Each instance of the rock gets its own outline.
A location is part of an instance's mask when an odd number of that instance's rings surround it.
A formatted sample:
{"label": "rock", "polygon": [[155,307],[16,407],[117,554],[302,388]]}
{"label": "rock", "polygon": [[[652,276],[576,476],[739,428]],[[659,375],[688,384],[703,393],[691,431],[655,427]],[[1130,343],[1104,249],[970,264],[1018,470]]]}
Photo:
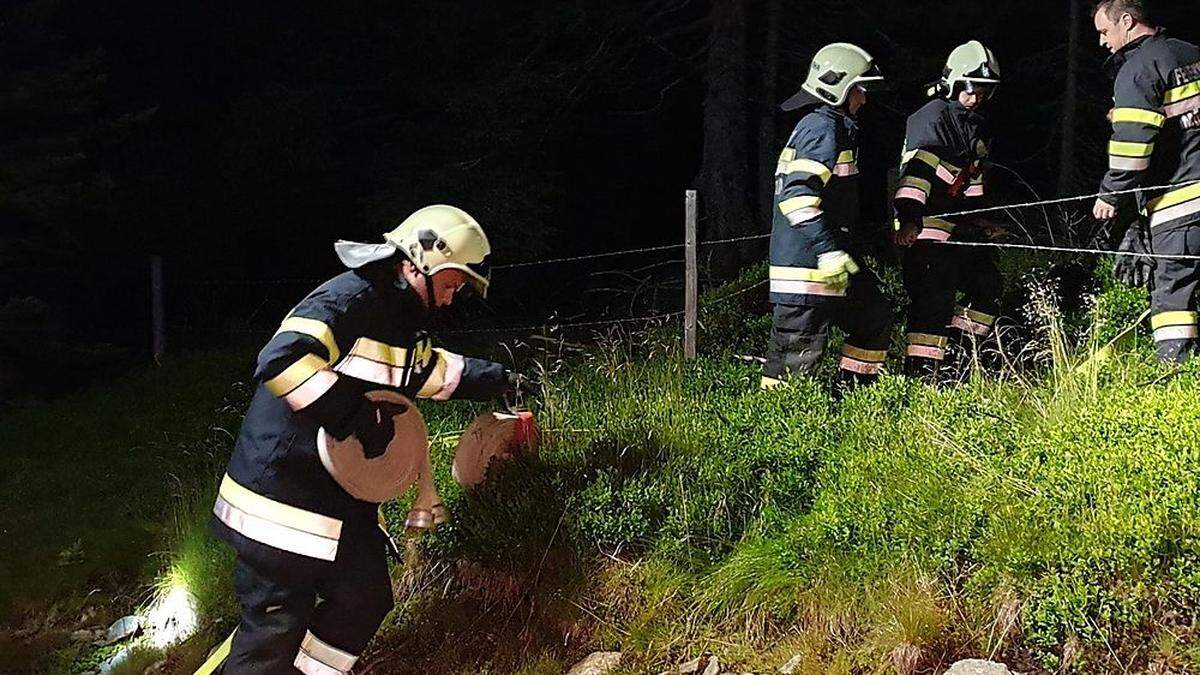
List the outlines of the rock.
{"label": "rock", "polygon": [[141,629],[141,619],[135,615],[128,615],[117,620],[110,626],[105,636],[105,640],[107,644],[111,644],[128,639],[136,635]]}
{"label": "rock", "polygon": [[708,665],[703,672],[703,675],[720,675],[720,665],[718,660],[714,655],[709,661]]}
{"label": "rock", "polygon": [[980,659],[969,659],[959,661],[953,664],[950,669],[946,671],[945,675],[1020,675],[1011,671],[1003,664],[991,661]]}
{"label": "rock", "polygon": [[785,675],[794,675],[803,663],[803,659],[802,655],[795,655],[787,662],[779,668],[779,672]]}
{"label": "rock", "polygon": [[127,647],[121,649],[100,664],[99,675],[106,675],[124,663],[130,655],[130,649]]}
{"label": "rock", "polygon": [[703,657],[697,657],[697,658],[679,665],[676,672],[682,675],[686,675],[691,673],[695,673],[699,671]]}
{"label": "rock", "polygon": [[594,652],[575,665],[568,671],[567,675],[604,675],[610,672],[618,666],[622,657],[621,652]]}

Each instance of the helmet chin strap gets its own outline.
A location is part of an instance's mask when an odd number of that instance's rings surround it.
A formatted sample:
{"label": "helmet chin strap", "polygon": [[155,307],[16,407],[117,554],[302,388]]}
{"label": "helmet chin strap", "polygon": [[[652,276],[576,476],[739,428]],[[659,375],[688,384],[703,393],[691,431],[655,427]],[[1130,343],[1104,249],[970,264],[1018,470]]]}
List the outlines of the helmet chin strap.
{"label": "helmet chin strap", "polygon": [[439,310],[434,292],[431,275],[422,271],[421,272],[425,287],[426,295],[427,314],[431,321],[436,317]]}

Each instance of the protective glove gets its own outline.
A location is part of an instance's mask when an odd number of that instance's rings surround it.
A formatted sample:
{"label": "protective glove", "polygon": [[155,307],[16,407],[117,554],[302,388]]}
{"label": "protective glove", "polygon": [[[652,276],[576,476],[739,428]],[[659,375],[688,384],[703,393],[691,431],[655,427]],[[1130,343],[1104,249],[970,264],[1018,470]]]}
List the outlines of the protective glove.
{"label": "protective glove", "polygon": [[368,459],[374,459],[384,454],[395,433],[393,417],[407,411],[407,406],[387,401],[373,401],[365,398],[354,414],[351,423],[352,432],[362,445],[364,456]]}
{"label": "protective glove", "polygon": [[858,273],[860,268],[849,254],[840,249],[818,256],[818,271],[814,280],[824,283],[834,290],[843,290],[848,286],[850,275]]}
{"label": "protective glove", "polygon": [[532,397],[538,392],[539,388],[538,384],[523,374],[513,371],[505,371],[505,376],[507,385],[504,394],[507,396],[513,396],[519,401],[523,400],[527,397]]}
{"label": "protective glove", "polygon": [[[1132,288],[1138,288],[1146,286],[1152,277],[1156,266],[1154,259],[1148,257],[1125,255],[1116,256],[1113,270],[1115,278],[1121,283]],[[1147,233],[1141,222],[1135,221],[1129,225],[1117,250],[1121,252],[1134,253],[1148,253]]]}

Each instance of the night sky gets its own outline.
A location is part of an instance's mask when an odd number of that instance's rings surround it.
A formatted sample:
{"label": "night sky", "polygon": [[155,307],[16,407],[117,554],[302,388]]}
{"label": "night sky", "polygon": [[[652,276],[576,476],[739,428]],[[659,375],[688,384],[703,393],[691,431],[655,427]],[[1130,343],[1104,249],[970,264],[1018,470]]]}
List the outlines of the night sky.
{"label": "night sky", "polygon": [[[1006,78],[991,113],[998,133],[996,158],[1030,185],[1008,179],[1002,200],[1091,191],[1101,175],[1110,92],[1100,67],[1107,54],[1097,45],[1086,6],[1081,12],[1075,146],[1070,167],[1061,164],[1070,2],[953,2],[617,0],[380,2],[123,2],[16,0],[5,4],[0,21],[0,342],[21,364],[0,374],[0,391],[31,383],[30,371],[77,374],[144,355],[148,345],[148,255],[165,257],[169,319],[176,343],[218,342],[213,326],[272,324],[314,284],[237,285],[223,282],[321,278],[339,272],[331,244],[337,238],[373,240],[423,204],[446,202],[466,208],[486,225],[499,263],[680,241],[684,190],[702,184],[714,161],[704,146],[706,124],[729,124],[731,143],[748,147],[746,165],[733,168],[754,205],[768,186],[759,178],[796,120],[776,107],[798,88],[811,53],[830,40],[854,41],[873,52],[891,81],[863,115],[864,204],[869,218],[883,216],[886,171],[898,158],[905,116],[924,102],[923,85],[936,78],[950,48],[977,37],[996,50]],[[587,269],[567,264],[498,278],[493,312],[544,316],[565,302],[577,309]],[[716,64],[732,65],[742,93],[732,106],[704,105]],[[1184,39],[1200,38],[1190,2],[1164,7],[1162,22]],[[748,234],[766,232],[770,222],[758,207],[732,227]],[[745,51],[726,60],[719,37],[735,30]],[[668,257],[615,262],[627,269]],[[756,252],[740,251],[739,266]]]}

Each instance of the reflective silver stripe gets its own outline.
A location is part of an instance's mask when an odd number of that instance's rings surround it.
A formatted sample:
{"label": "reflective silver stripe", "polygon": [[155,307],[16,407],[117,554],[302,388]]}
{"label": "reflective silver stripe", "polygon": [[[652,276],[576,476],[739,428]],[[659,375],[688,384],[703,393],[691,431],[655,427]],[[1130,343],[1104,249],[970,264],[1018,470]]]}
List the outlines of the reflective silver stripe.
{"label": "reflective silver stripe", "polygon": [[964,194],[968,197],[975,197],[984,196],[985,192],[985,189],[983,185],[972,185],[967,187]]}
{"label": "reflective silver stripe", "polygon": [[1151,227],[1157,226],[1200,212],[1200,197],[1190,201],[1153,211],[1150,218]]}
{"label": "reflective silver stripe", "polygon": [[949,325],[960,330],[982,337],[989,335],[991,331],[991,326],[983,323],[978,322],[963,316],[954,316]]}
{"label": "reflective silver stripe", "polygon": [[774,293],[804,295],[812,295],[834,297],[845,297],[845,289],[836,290],[831,288],[827,285],[819,282],[793,280],[771,279],[770,284],[770,292]]}
{"label": "reflective silver stripe", "polygon": [[920,240],[946,241],[951,238],[951,233],[936,228],[924,227],[919,233],[917,239]]}
{"label": "reflective silver stripe", "polygon": [[300,672],[306,675],[345,675],[345,671],[339,671],[321,663],[301,650],[294,661],[293,666]]}
{"label": "reflective silver stripe", "polygon": [[943,165],[939,164],[936,169],[936,174],[940,179],[949,184],[953,184],[957,177],[947,168]]}
{"label": "reflective silver stripe", "polygon": [[[308,631],[301,645],[294,665],[304,673],[325,675],[327,673],[347,673],[352,669],[359,657],[336,648],[321,640],[310,631]],[[305,668],[314,668],[311,670]]]}
{"label": "reflective silver stripe", "polygon": [[1156,342],[1179,340],[1195,339],[1200,338],[1200,326],[1192,325],[1184,325],[1180,326],[1165,326],[1154,330],[1154,338]]}
{"label": "reflective silver stripe", "polygon": [[1150,157],[1140,158],[1136,158],[1110,155],[1109,160],[1109,168],[1113,170],[1132,171],[1141,171],[1149,168],[1151,161]]}
{"label": "reflective silver stripe", "polygon": [[897,199],[910,199],[918,202],[924,205],[927,201],[927,196],[925,192],[915,187],[902,187],[897,190],[895,197]]}
{"label": "reflective silver stripe", "polygon": [[914,344],[907,347],[907,355],[912,356],[936,360],[944,360],[945,356],[945,350],[941,348],[923,345],[918,345]]}
{"label": "reflective silver stripe", "polygon": [[815,219],[823,214],[823,209],[815,207],[807,207],[795,210],[785,214],[786,219],[793,225],[797,225]]}
{"label": "reflective silver stripe", "polygon": [[291,528],[242,510],[232,505],[224,498],[219,496],[214,506],[214,515],[227,526],[248,538],[275,548],[310,557],[328,561],[335,560],[339,541]]}
{"label": "reflective silver stripe", "polygon": [[870,363],[859,361],[848,356],[843,356],[839,365],[840,369],[864,375],[876,375],[881,373],[883,369],[883,363]]}
{"label": "reflective silver stripe", "polygon": [[285,395],[284,399],[293,410],[298,411],[306,408],[326,393],[337,381],[337,374],[327,369],[323,369],[318,371],[302,384]]}
{"label": "reflective silver stripe", "polygon": [[859,168],[856,162],[854,163],[841,163],[834,165],[833,174],[840,177],[846,177],[860,174],[859,173]]}
{"label": "reflective silver stripe", "polygon": [[358,379],[396,388],[401,388],[407,385],[411,369],[403,366],[393,366],[351,354],[343,359],[334,369],[338,372]]}

